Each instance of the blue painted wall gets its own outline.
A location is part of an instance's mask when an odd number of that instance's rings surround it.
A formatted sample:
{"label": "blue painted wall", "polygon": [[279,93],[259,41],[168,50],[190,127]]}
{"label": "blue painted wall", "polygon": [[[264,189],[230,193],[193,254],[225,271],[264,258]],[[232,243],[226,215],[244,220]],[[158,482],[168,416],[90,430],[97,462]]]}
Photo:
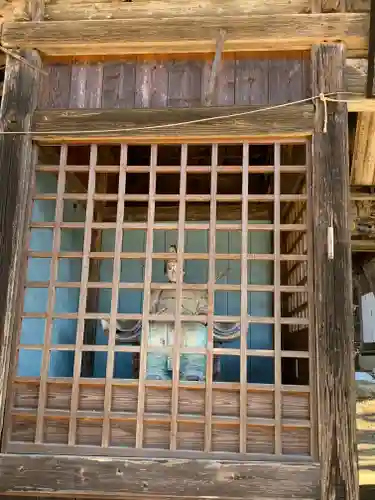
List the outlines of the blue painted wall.
{"label": "blue painted wall", "polygon": [[[63,352],[52,351],[50,358],[49,371],[49,377],[70,377],[73,373],[74,353],[69,351]],[[39,376],[42,358],[42,350],[34,350],[20,349],[17,373],[21,376]],[[53,322],[51,340],[52,345],[57,344],[74,344],[75,340],[77,324],[76,320],[55,319]],[[25,318],[22,323],[21,334],[21,344],[43,344],[45,332],[45,319]],[[68,312],[73,313],[78,312],[79,294],[79,289],[65,288],[56,288],[54,311],[58,313]],[[25,293],[24,304],[24,311],[40,313],[47,311],[48,293],[48,288],[28,288]],[[51,258],[29,258],[27,270],[27,281],[48,281],[50,277]],[[80,259],[59,259],[58,266],[58,281],[81,281],[81,264]],[[42,229],[36,228],[31,230],[30,250],[48,252],[52,251],[53,229]],[[45,200],[34,200],[32,212],[32,222],[53,222],[55,217],[55,201]],[[82,251],[84,230],[62,229],[61,234],[61,251]],[[57,178],[52,174],[38,172],[36,179],[36,188],[38,193],[57,193]],[[83,205],[77,205],[70,201],[65,201],[63,218],[64,222],[83,222],[85,217],[85,211]]]}
{"label": "blue painted wall", "polygon": [[[273,383],[273,358],[248,358],[248,378],[250,382]],[[273,325],[254,324],[249,326],[248,348],[273,349]],[[215,315],[240,315],[240,292],[215,292]],[[248,296],[249,315],[258,316],[273,316],[273,298],[271,292],[250,292]],[[41,351],[21,349],[19,355],[18,376],[39,376],[42,356]],[[72,377],[74,356],[72,352],[53,352],[51,356],[49,377]],[[22,324],[21,344],[40,344],[44,343],[45,319],[25,319]],[[51,344],[74,344],[77,324],[76,320],[54,320]],[[248,280],[250,284],[273,284],[272,262],[248,261]],[[240,262],[219,260],[216,265],[217,284],[240,284]],[[56,290],[55,312],[78,312],[79,289],[61,288]],[[215,250],[219,253],[240,253],[241,243],[241,232],[217,231]],[[141,313],[143,293],[138,290],[120,290],[118,313]],[[26,290],[24,305],[25,312],[47,312],[48,288]],[[203,260],[185,261],[185,283],[208,283],[208,261]],[[144,262],[140,260],[126,260],[122,262],[120,279],[124,282],[144,282]],[[50,274],[50,259],[29,258],[27,272],[29,281],[48,281]],[[59,259],[58,281],[80,281],[81,265],[79,259]],[[187,231],[185,235],[185,252],[208,252],[208,231]],[[267,232],[249,232],[249,253],[272,253],[272,234]],[[66,251],[83,251],[83,230],[61,230],[61,250]],[[146,235],[142,230],[124,231],[123,252],[144,252]],[[30,249],[37,251],[52,251],[52,229],[32,229]],[[240,381],[239,357],[221,356],[221,381]],[[34,201],[32,221],[53,221],[55,214],[55,201]],[[154,231],[154,252],[164,252],[177,241],[177,231]],[[131,354],[116,353],[114,377],[119,378],[132,378]],[[37,177],[37,190],[41,193],[57,193],[56,176],[40,172]],[[64,205],[64,222],[84,221],[84,207],[67,201]],[[105,377],[107,354],[98,352],[95,356],[94,377]],[[101,289],[99,297],[99,312],[110,313],[111,291]],[[109,260],[102,262],[100,269],[100,281],[112,281],[113,262]],[[163,261],[153,261],[153,282],[166,282]],[[101,247],[103,251],[114,251],[114,231],[105,230]],[[97,344],[106,345],[108,341],[101,328],[97,330]],[[240,347],[240,339],[224,344],[228,349]]]}

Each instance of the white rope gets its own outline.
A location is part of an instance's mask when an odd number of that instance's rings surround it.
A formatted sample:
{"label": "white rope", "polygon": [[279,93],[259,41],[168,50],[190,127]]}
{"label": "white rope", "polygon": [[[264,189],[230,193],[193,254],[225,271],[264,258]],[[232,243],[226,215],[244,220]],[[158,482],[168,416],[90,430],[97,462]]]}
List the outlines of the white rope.
{"label": "white rope", "polygon": [[327,101],[327,97],[323,94],[325,93],[320,93],[319,97],[323,104],[324,108],[324,117],[323,130],[323,134],[327,134],[328,118]]}
{"label": "white rope", "polygon": [[[325,94],[321,93],[315,96],[307,98],[271,106],[263,107],[246,111],[214,116],[210,117],[178,122],[155,125],[151,125],[136,127],[95,130],[76,130],[40,131],[0,131],[0,135],[30,135],[34,136],[43,135],[67,136],[86,134],[98,134],[98,138],[102,134],[117,133],[121,132],[124,133],[140,131],[164,129],[200,123],[205,123],[215,121],[247,116],[258,113],[266,112],[291,106],[301,104],[319,99],[324,102],[328,101],[347,103],[354,101],[350,100],[336,99],[329,96],[337,95],[337,91]],[[359,96],[360,94],[348,92],[340,92],[340,94],[355,95]],[[92,114],[94,115],[99,111],[92,108]]]}

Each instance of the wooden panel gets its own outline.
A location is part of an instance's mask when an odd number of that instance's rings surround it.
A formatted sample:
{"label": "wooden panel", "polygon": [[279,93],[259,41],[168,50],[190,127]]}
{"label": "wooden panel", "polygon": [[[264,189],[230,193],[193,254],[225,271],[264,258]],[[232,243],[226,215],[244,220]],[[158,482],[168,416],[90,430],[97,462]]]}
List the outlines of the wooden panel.
{"label": "wooden panel", "polygon": [[51,65],[46,67],[47,75],[44,76],[40,84],[40,90],[38,102],[38,105],[47,108],[64,108],[69,107],[70,102],[69,101],[72,67],[69,65]]}
{"label": "wooden panel", "polygon": [[[239,442],[240,384],[214,383],[212,385],[212,446],[214,451],[225,453],[239,453]],[[275,454],[274,403],[274,390],[254,389],[247,392],[247,420],[250,424],[246,431],[247,453],[266,454]],[[282,423],[286,425],[281,432],[284,454],[301,456],[310,454],[310,443],[306,436],[310,435],[310,420],[309,392],[283,389],[282,398]],[[191,383],[189,387],[179,387],[176,442],[177,450],[187,450],[204,451],[205,389]],[[110,419],[110,437],[109,442],[111,446],[124,446],[135,448],[135,437],[138,385],[136,381],[124,383],[113,383],[111,389],[112,401],[108,411]],[[170,416],[167,409],[171,404],[171,383],[153,383],[148,382],[145,391],[144,413],[146,421],[144,430],[145,436],[144,448],[151,447],[168,450],[169,444]],[[78,402],[77,445],[100,446],[104,413],[104,382],[88,383],[80,384]],[[69,414],[71,405],[72,382],[48,382],[48,395],[45,412],[47,416],[44,425],[43,443],[50,444],[68,445]],[[21,380],[14,385],[13,395],[12,426],[10,440],[31,444],[34,440],[36,425],[35,417],[39,391],[39,382],[35,381],[26,382]],[[7,449],[11,450],[13,445],[9,444]],[[123,451],[129,454],[129,449]]]}
{"label": "wooden panel", "polygon": [[[136,70],[136,64],[132,62],[126,63],[111,63],[103,65],[102,102],[102,108],[129,108],[134,107],[135,89],[136,82],[135,78]],[[45,108],[48,107],[40,103],[40,106]]]}
{"label": "wooden panel", "polygon": [[88,494],[94,491],[97,496],[118,497],[130,498],[137,494],[144,495],[146,490],[148,496],[157,495],[167,496],[216,497],[220,491],[220,498],[245,498],[250,500],[271,499],[276,498],[314,500],[319,499],[319,466],[315,464],[305,464],[255,463],[249,462],[224,464],[217,461],[196,461],[187,459],[183,461],[165,460],[146,460],[116,459],[104,460],[100,458],[31,456],[25,455],[14,456],[0,455],[0,493],[20,493],[24,491],[30,494],[48,494],[71,495]]}
{"label": "wooden panel", "polygon": [[[48,66],[48,76],[43,79],[43,88],[40,93],[39,109],[84,107],[89,108],[132,108],[195,107],[205,105],[205,99],[211,76],[211,61],[182,59],[171,61],[160,58],[150,61],[111,63],[84,65],[75,65],[62,64]],[[270,103],[279,103],[302,99],[311,95],[310,86],[309,60],[303,56],[296,54],[291,57],[283,59],[265,58],[234,58],[224,59],[217,73],[216,86],[213,97],[213,103],[220,106],[245,105],[264,105]]]}
{"label": "wooden panel", "polygon": [[[161,108],[167,106],[181,107],[203,105],[210,76],[211,63],[207,61],[180,61],[173,63],[159,59],[150,62],[144,61],[136,62],[104,63],[102,67],[102,81],[96,82],[97,88],[102,91],[98,106],[93,99],[84,99],[85,107],[121,108],[146,107]],[[264,105],[271,102],[285,102],[311,96],[311,79],[309,59],[297,57],[286,59],[262,59],[236,58],[224,59],[222,66],[218,73],[216,90],[213,102],[217,106],[248,105]],[[76,85],[71,84],[73,66],[68,64],[55,64],[46,67],[48,75],[42,79],[38,105],[40,109],[76,107],[76,98],[70,97]],[[359,106],[370,106],[372,101],[363,98],[367,75],[367,59],[347,59],[345,70],[346,91],[359,95],[344,96],[350,100],[348,107],[349,111],[357,111]],[[95,64],[87,66],[88,70],[80,72],[81,85],[84,89],[95,87]],[[185,79],[182,89],[174,89],[174,82],[180,86],[176,72],[178,66],[183,73],[186,64],[186,72],[190,71],[189,80]],[[200,93],[197,89],[201,83]]]}
{"label": "wooden panel", "polygon": [[[313,105],[298,105],[280,109],[253,112],[260,107],[236,108],[231,108],[229,114],[242,113],[236,117],[218,120],[211,117],[224,116],[228,114],[228,108],[169,109],[165,110],[104,110],[100,111],[82,110],[37,111],[34,115],[32,125],[35,139],[44,142],[81,141],[97,140],[101,142],[107,142],[125,137],[135,141],[176,141],[181,136],[190,141],[201,141],[231,139],[238,141],[245,137],[262,136],[286,136],[301,137],[309,135],[312,131],[313,121]],[[127,133],[126,129],[136,129]],[[184,126],[183,122],[191,122]],[[171,123],[177,124],[171,127]]]}
{"label": "wooden panel", "polygon": [[270,68],[276,62],[265,60],[240,60],[235,61],[235,105],[246,105],[253,104],[264,105],[269,103],[269,78]]}
{"label": "wooden panel", "polygon": [[[322,467],[322,500],[326,500],[344,493],[346,498],[354,500],[358,499],[358,476],[355,441],[354,374],[354,336],[353,331],[350,238],[348,215],[349,183],[347,110],[345,105],[340,103],[328,103],[327,130],[324,134],[324,108],[321,104],[317,109],[316,130],[313,139],[313,155],[314,255],[315,297],[317,336],[317,349],[319,364],[318,385],[320,421],[325,423],[320,428],[320,452]],[[313,47],[313,92],[331,92],[340,91],[344,84],[343,73],[345,61],[345,50],[343,44],[328,44]],[[331,245],[329,236],[330,226],[333,232],[333,240]],[[341,362],[346,359],[345,365]]]}
{"label": "wooden panel", "polygon": [[[155,53],[171,52],[180,53],[198,52],[211,53],[215,51],[216,41],[220,29],[224,29],[226,33],[224,51],[273,51],[277,45],[278,50],[300,50],[309,49],[314,42],[343,40],[350,49],[366,51],[368,28],[368,16],[364,14],[337,14],[285,15],[268,15],[266,23],[263,16],[227,16],[197,17],[189,16],[189,22],[183,17],[159,18],[149,17],[127,20],[83,21],[74,24],[65,21],[53,22],[4,23],[2,42],[5,47],[36,48],[48,55],[95,55]],[[146,31],[149,35],[144,37]]]}
{"label": "wooden panel", "polygon": [[302,75],[303,71],[302,60],[282,59],[278,61],[273,61],[270,63],[269,80],[269,104],[278,105],[287,102],[295,101],[306,96],[302,89],[303,81]]}

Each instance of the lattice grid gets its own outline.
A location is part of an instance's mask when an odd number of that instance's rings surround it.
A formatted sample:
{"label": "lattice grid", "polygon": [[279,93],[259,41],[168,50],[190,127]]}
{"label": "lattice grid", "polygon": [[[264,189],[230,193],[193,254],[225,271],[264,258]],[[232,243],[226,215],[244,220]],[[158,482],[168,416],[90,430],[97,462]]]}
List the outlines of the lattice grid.
{"label": "lattice grid", "polygon": [[[5,451],[69,451],[85,453],[142,454],[146,448],[154,454],[249,454],[305,457],[315,454],[315,438],[312,381],[313,377],[311,327],[311,273],[309,269],[308,169],[309,143],[284,140],[276,143],[225,145],[95,145],[40,148],[30,220],[24,302],[12,382],[13,397],[9,407]],[[132,343],[123,343],[120,334],[139,327]],[[166,272],[168,261],[176,268],[176,283],[169,281]],[[192,312],[185,305],[201,300],[201,307]],[[159,307],[164,293],[167,297],[165,309]],[[174,244],[178,253],[170,253]]]}

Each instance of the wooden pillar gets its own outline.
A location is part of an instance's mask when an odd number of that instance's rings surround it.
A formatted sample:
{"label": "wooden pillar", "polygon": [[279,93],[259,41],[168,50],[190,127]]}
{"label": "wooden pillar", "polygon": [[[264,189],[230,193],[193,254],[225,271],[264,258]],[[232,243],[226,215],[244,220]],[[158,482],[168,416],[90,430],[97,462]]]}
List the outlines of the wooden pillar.
{"label": "wooden pillar", "polygon": [[5,135],[0,132],[0,432],[2,426],[8,376],[11,357],[11,347],[19,326],[17,320],[21,304],[22,274],[25,234],[28,222],[28,209],[30,194],[30,186],[32,177],[34,152],[30,136],[19,134],[29,130],[31,114],[36,107],[38,83],[40,75],[38,70],[33,69],[30,65],[39,68],[41,64],[39,55],[34,51],[17,53],[24,59],[26,63],[9,56],[7,58],[0,118],[2,132],[15,132],[15,135],[9,134]]}
{"label": "wooden pillar", "polygon": [[[354,361],[354,333],[352,311],[352,277],[349,218],[349,168],[347,107],[343,103],[327,102],[326,113],[323,101],[316,104],[316,127],[313,139],[312,178],[314,249],[315,304],[319,412],[320,426],[319,446],[321,466],[321,500],[341,499],[358,500],[358,474],[356,450]],[[312,54],[313,95],[344,90],[345,51],[343,44],[322,44],[313,47]]]}

